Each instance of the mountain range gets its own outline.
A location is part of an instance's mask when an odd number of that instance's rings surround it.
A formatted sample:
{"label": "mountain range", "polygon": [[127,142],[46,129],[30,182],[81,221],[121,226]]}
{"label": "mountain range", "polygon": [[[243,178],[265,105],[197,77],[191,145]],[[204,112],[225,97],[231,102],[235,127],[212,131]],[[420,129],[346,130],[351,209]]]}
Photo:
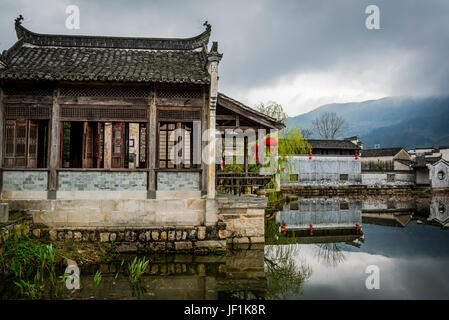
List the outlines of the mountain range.
{"label": "mountain range", "polygon": [[[417,147],[432,146],[436,147],[445,145],[449,145],[449,96],[436,96],[423,98],[401,97],[387,97],[382,99],[359,102],[326,104],[307,113],[287,119],[287,127],[296,126],[303,128],[312,129],[312,121],[324,112],[334,112],[346,121],[346,129],[338,138],[353,136],[359,136],[366,149],[374,148],[375,144],[379,144],[381,148],[394,147],[403,147],[407,150]],[[321,138],[313,134],[311,138]]]}

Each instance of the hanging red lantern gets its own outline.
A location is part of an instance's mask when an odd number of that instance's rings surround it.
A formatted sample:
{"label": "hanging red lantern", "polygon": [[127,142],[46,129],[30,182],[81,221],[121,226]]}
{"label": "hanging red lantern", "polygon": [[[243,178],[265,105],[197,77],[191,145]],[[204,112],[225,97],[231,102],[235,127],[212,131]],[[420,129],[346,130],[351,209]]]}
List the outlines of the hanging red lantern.
{"label": "hanging red lantern", "polygon": [[312,158],[312,149],[310,149],[309,156],[309,160],[313,159]]}
{"label": "hanging red lantern", "polygon": [[267,139],[266,137],[265,144],[267,146],[277,146],[278,144],[278,139],[274,137],[268,137]]}

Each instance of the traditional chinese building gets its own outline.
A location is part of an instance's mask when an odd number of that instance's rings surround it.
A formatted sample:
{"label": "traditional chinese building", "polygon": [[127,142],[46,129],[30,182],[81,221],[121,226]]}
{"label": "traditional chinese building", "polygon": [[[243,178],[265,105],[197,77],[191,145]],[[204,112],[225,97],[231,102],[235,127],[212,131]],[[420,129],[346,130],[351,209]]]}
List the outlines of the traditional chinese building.
{"label": "traditional chinese building", "polygon": [[[33,213],[34,220],[55,228],[126,227],[191,228],[201,226],[217,226],[221,207],[215,196],[215,140],[212,133],[216,126],[272,129],[282,127],[280,123],[218,93],[218,64],[222,57],[216,41],[208,48],[211,26],[205,22],[205,31],[195,37],[179,39],[111,37],[39,34],[30,31],[22,25],[20,17],[14,22],[18,41],[0,56],[0,125],[2,201],[8,203],[11,209],[24,210]],[[174,150],[175,142],[182,147]]]}

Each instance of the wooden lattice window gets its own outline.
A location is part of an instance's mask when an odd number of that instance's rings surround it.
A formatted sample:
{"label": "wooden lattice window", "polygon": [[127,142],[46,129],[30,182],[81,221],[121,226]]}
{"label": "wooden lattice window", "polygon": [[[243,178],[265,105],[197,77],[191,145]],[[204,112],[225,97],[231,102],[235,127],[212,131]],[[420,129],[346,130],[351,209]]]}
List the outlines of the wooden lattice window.
{"label": "wooden lattice window", "polygon": [[139,146],[140,150],[139,151],[139,158],[140,166],[144,166],[144,165],[146,162],[146,135],[147,137],[146,130],[146,124],[140,123],[142,124],[139,124],[140,137],[139,138],[140,141]]}
{"label": "wooden lattice window", "polygon": [[50,119],[50,106],[32,105],[33,106],[19,105],[5,105],[5,118],[14,118],[37,119]]}
{"label": "wooden lattice window", "polygon": [[112,143],[111,168],[124,168],[125,152],[125,136],[124,123],[112,123]]}
{"label": "wooden lattice window", "polygon": [[5,145],[4,166],[8,168],[23,168],[27,167],[34,168],[38,167],[38,161],[41,166],[44,166],[46,149],[44,145],[46,140],[45,136],[46,128],[42,124],[40,128],[37,121],[29,120],[7,120],[5,124]]}
{"label": "wooden lattice window", "polygon": [[192,122],[187,122],[183,123],[179,122],[161,122],[159,125],[159,168],[193,168],[197,166],[194,162],[194,152],[193,143],[194,139],[193,134],[194,127]]}
{"label": "wooden lattice window", "polygon": [[139,109],[135,108],[129,108],[107,107],[102,108],[96,107],[73,107],[63,106],[61,109],[61,117],[68,119],[76,119],[99,120],[105,119],[110,120],[147,120],[147,109],[143,108]]}
{"label": "wooden lattice window", "polygon": [[193,90],[173,89],[166,89],[162,90],[157,90],[157,98],[166,99],[201,99],[202,97],[202,91],[200,90]]}
{"label": "wooden lattice window", "polygon": [[138,98],[144,98],[149,97],[151,93],[151,89],[147,87],[120,87],[116,86],[100,87],[61,87],[60,92],[60,96],[79,97],[115,97]]}
{"label": "wooden lattice window", "polygon": [[197,121],[201,120],[201,111],[199,110],[194,110],[172,109],[160,109],[158,112],[158,116],[160,121]]}
{"label": "wooden lattice window", "polygon": [[159,168],[175,168],[174,162],[173,162],[175,158],[174,153],[175,135],[175,131],[177,124],[175,123],[160,123],[159,128]]}

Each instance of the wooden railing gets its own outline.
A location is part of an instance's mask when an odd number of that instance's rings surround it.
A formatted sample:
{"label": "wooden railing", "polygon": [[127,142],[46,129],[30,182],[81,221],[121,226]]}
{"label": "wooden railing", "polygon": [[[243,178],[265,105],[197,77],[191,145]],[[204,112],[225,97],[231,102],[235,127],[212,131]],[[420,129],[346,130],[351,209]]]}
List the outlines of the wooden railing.
{"label": "wooden railing", "polygon": [[245,193],[246,189],[251,188],[251,192],[256,189],[263,187],[271,181],[271,175],[262,175],[258,173],[246,173],[224,172],[216,172],[216,186],[217,190],[227,193]]}

